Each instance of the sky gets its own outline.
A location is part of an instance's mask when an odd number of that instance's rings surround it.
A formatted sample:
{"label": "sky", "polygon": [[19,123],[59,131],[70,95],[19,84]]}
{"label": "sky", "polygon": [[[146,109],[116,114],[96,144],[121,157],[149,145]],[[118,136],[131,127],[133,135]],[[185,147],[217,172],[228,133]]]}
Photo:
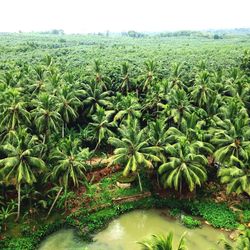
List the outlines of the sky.
{"label": "sky", "polygon": [[20,30],[24,32],[35,31],[45,31],[53,29],[62,29],[67,33],[76,33],[105,32],[108,30],[112,32],[119,32],[131,30],[146,32],[174,31],[179,30],[199,30],[229,28],[250,28],[250,0],[0,0],[0,32],[16,32]]}

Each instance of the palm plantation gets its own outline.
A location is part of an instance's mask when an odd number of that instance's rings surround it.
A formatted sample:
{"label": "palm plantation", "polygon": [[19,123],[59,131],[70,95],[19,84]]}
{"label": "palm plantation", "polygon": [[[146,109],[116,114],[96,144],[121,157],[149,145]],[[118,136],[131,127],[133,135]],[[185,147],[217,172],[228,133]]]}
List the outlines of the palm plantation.
{"label": "palm plantation", "polygon": [[[185,215],[191,225],[195,220],[189,216],[195,216],[217,228],[236,230],[239,224],[249,227],[250,168],[250,53],[242,50],[249,44],[247,37],[235,37],[217,41],[210,36],[191,32],[187,37],[181,33],[147,35],[143,36],[129,32],[116,38],[94,34],[90,36],[49,34],[45,35],[0,34],[0,203],[0,249],[32,249],[46,236],[64,226],[76,227],[84,239],[89,240],[115,217],[137,208],[168,208],[178,221]],[[175,248],[173,242],[173,234],[154,235],[151,240],[140,243],[143,249],[186,249],[183,236]],[[249,237],[244,230],[241,244],[241,249],[248,249]],[[20,235],[11,238],[16,226]],[[184,36],[186,40],[180,42],[178,36]]]}

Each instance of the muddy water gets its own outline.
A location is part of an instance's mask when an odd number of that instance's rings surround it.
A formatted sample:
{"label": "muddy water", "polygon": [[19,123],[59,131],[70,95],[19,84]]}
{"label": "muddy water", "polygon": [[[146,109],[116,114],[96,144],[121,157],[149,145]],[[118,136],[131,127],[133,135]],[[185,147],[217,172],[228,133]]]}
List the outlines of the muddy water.
{"label": "muddy water", "polygon": [[[177,220],[173,220],[166,216],[167,212],[163,210],[151,209],[153,210],[139,210],[131,212],[121,216],[117,219],[113,220],[106,229],[96,234],[94,237],[95,242],[87,245],[87,249],[92,250],[137,250],[141,249],[139,244],[137,242],[148,238],[153,234],[166,234],[172,231],[174,234],[174,240],[176,245],[181,235],[186,231],[186,240],[189,250],[218,250],[220,249],[217,244],[217,240],[222,236],[222,232],[204,224],[202,229],[188,229],[180,224]],[[62,230],[46,238],[38,250],[63,250],[78,249],[85,250],[86,245],[75,238],[73,230]]]}

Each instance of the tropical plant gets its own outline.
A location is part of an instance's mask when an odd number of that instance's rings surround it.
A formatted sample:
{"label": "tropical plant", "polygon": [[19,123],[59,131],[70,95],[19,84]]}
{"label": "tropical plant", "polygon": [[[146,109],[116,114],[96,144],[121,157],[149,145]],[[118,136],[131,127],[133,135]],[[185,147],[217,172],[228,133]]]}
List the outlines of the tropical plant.
{"label": "tropical plant", "polygon": [[223,120],[217,117],[214,117],[217,127],[214,129],[210,129],[213,134],[213,138],[211,139],[211,143],[217,146],[217,149],[215,153],[216,160],[221,163],[226,163],[230,161],[230,157],[233,156],[241,160],[247,160],[249,156],[250,144],[250,140],[249,119],[250,118],[246,117],[239,116],[232,120],[227,119]]}
{"label": "tropical plant", "polygon": [[3,149],[6,154],[6,157],[0,160],[0,173],[4,178],[4,182],[8,183],[10,182],[15,184],[18,194],[18,208],[16,221],[20,218],[21,195],[21,188],[22,184],[26,183],[30,185],[37,181],[36,175],[39,173],[44,173],[46,166],[43,160],[37,157],[37,152],[39,148],[38,139],[37,137],[30,134],[25,130],[18,130],[18,134],[16,138],[11,144],[7,143],[3,145]]}
{"label": "tropical plant", "polygon": [[94,84],[88,85],[89,84],[84,84],[83,86],[83,90],[85,91],[83,103],[86,108],[88,113],[86,114],[90,115],[94,114],[96,112],[97,108],[97,106],[106,107],[112,107],[112,105],[110,101],[110,96],[111,92],[109,91],[103,91],[101,87],[98,85]]}
{"label": "tropical plant", "polygon": [[185,234],[182,235],[176,248],[174,248],[173,241],[173,234],[171,231],[167,236],[167,237],[163,235],[152,235],[152,239],[143,241],[138,243],[143,247],[140,249],[145,250],[175,250],[173,249],[180,250],[187,250],[186,244],[185,241]]}
{"label": "tropical plant", "polygon": [[123,172],[124,176],[128,175],[131,171],[133,172],[138,171],[138,177],[141,190],[142,190],[139,173],[139,170],[141,167],[152,168],[154,167],[153,162],[161,162],[160,158],[156,154],[160,151],[159,147],[155,146],[149,146],[149,139],[145,135],[146,129],[140,129],[139,125],[137,120],[133,120],[125,126],[126,125],[122,125],[118,130],[121,135],[121,139],[114,137],[109,138],[108,142],[115,147],[114,155],[109,158],[110,162],[109,166],[110,165],[115,164],[120,164],[125,167]]}
{"label": "tropical plant", "polygon": [[78,97],[79,94],[73,89],[66,86],[64,86],[58,90],[58,106],[59,112],[63,121],[62,124],[62,137],[64,137],[65,133],[65,129],[68,123],[72,120],[76,119],[78,115],[77,110],[77,109],[81,104],[81,102],[79,98]]}
{"label": "tropical plant", "polygon": [[230,161],[228,166],[223,166],[219,169],[218,173],[218,177],[220,177],[221,183],[226,184],[227,184],[227,192],[230,193],[235,192],[238,194],[246,192],[249,196],[250,194],[250,166],[249,161],[245,162],[240,160],[234,156],[233,155],[230,157]]}
{"label": "tropical plant", "polygon": [[179,142],[173,145],[167,145],[165,149],[169,156],[166,162],[162,164],[159,168],[159,172],[162,177],[162,181],[164,188],[168,187],[172,187],[178,190],[182,193],[184,183],[188,187],[190,191],[193,191],[197,185],[200,187],[202,183],[206,181],[207,177],[206,164],[207,166],[207,159],[204,155],[197,153],[196,144],[191,144],[186,140],[184,139]]}
{"label": "tropical plant", "polygon": [[114,134],[111,129],[113,128],[115,124],[113,122],[109,122],[109,113],[111,112],[105,111],[105,109],[99,106],[97,106],[97,108],[96,112],[92,117],[93,122],[90,122],[89,125],[90,129],[92,130],[93,140],[97,141],[95,149],[96,150],[103,140],[106,139],[106,142],[110,136],[114,136]]}

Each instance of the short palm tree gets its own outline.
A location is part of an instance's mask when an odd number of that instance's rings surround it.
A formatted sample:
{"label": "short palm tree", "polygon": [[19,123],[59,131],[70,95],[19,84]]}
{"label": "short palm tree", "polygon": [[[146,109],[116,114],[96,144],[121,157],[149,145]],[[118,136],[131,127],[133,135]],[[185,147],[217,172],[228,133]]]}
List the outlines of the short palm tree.
{"label": "short palm tree", "polygon": [[13,182],[16,184],[16,188],[18,193],[18,205],[17,220],[19,219],[20,215],[21,191],[21,185],[24,183],[31,185],[36,181],[36,174],[44,172],[46,168],[45,164],[42,159],[41,159],[36,156],[38,151],[39,146],[37,137],[31,135],[25,130],[19,130],[16,139],[12,143],[8,143],[3,146],[3,150],[4,150],[7,156],[0,160],[0,174],[4,176],[4,180],[7,184],[9,182]]}
{"label": "short palm tree", "polygon": [[217,128],[211,130],[213,134],[213,138],[211,139],[211,143],[215,145],[218,149],[215,153],[215,157],[217,161],[221,163],[225,163],[229,161],[232,155],[236,157],[241,160],[247,160],[249,156],[250,144],[250,132],[249,128],[250,122],[250,118],[246,117],[239,116],[232,120],[227,119],[223,120],[217,117],[214,117]]}
{"label": "short palm tree", "polygon": [[190,144],[185,138],[184,140],[180,140],[180,142],[173,145],[167,145],[165,149],[169,156],[167,162],[163,163],[159,168],[159,173],[162,177],[162,181],[164,188],[168,187],[175,188],[175,190],[179,190],[182,194],[183,184],[187,185],[190,191],[193,191],[197,185],[201,186],[203,182],[205,182],[207,178],[207,170],[206,172],[207,159],[204,155],[198,154],[196,149],[194,145]]}
{"label": "short palm tree", "polygon": [[111,93],[110,91],[103,91],[101,87],[99,85],[95,84],[84,84],[83,87],[84,92],[85,92],[84,96],[85,98],[83,101],[84,107],[86,107],[89,116],[95,113],[98,105],[102,107],[108,107],[112,106],[111,102],[110,101],[110,97],[109,97]]}
{"label": "short palm tree", "polygon": [[163,235],[152,235],[152,239],[140,242],[139,243],[141,246],[142,244],[142,250],[175,250],[173,249],[180,250],[187,250],[187,248],[185,242],[185,234],[182,235],[176,248],[174,248],[173,243],[173,234],[171,231],[167,236],[167,237]]}
{"label": "short palm tree", "polygon": [[[9,217],[15,214],[14,209],[14,207],[10,204],[6,205],[8,206],[2,206],[0,210],[0,224],[3,224],[3,230],[6,231],[7,229],[7,221]],[[1,230],[1,225],[0,227],[0,232]]]}
{"label": "short palm tree", "polygon": [[199,73],[196,77],[195,83],[194,85],[191,89],[191,94],[192,98],[199,107],[205,107],[209,104],[208,102],[210,97],[216,93],[211,89],[210,84],[210,76],[208,72],[209,71],[201,71],[203,72],[199,72]]}
{"label": "short palm tree", "polygon": [[117,106],[118,111],[114,117],[114,121],[122,120],[125,119],[125,120],[138,119],[141,117],[141,111],[140,113],[141,107],[141,106],[139,103],[138,98],[130,95],[124,97],[122,97],[120,101],[116,106]]}
{"label": "short palm tree", "polygon": [[221,181],[221,183],[226,184],[227,184],[227,191],[228,193],[235,192],[238,194],[242,193],[246,193],[250,196],[250,165],[248,160],[248,162],[244,162],[232,155],[230,158],[230,162],[228,166],[224,166],[219,169],[218,173],[218,177],[220,177]]}
{"label": "short palm tree", "polygon": [[194,108],[191,104],[188,97],[187,93],[182,89],[172,89],[169,94],[168,97],[168,103],[166,104],[158,104],[163,108],[162,112],[169,116],[169,119],[172,119],[175,124],[177,124],[177,127],[180,128],[183,119],[194,110]]}
{"label": "short palm tree", "polygon": [[140,181],[139,172],[140,167],[152,168],[154,167],[153,163],[161,161],[157,154],[160,149],[156,146],[149,146],[149,138],[146,137],[146,129],[140,129],[137,120],[134,120],[127,124],[127,126],[123,125],[118,129],[121,135],[121,139],[114,137],[109,138],[108,142],[115,147],[114,155],[110,157],[110,164],[120,164],[125,167],[122,175],[127,175],[131,172],[137,171],[140,187],[142,189]]}

